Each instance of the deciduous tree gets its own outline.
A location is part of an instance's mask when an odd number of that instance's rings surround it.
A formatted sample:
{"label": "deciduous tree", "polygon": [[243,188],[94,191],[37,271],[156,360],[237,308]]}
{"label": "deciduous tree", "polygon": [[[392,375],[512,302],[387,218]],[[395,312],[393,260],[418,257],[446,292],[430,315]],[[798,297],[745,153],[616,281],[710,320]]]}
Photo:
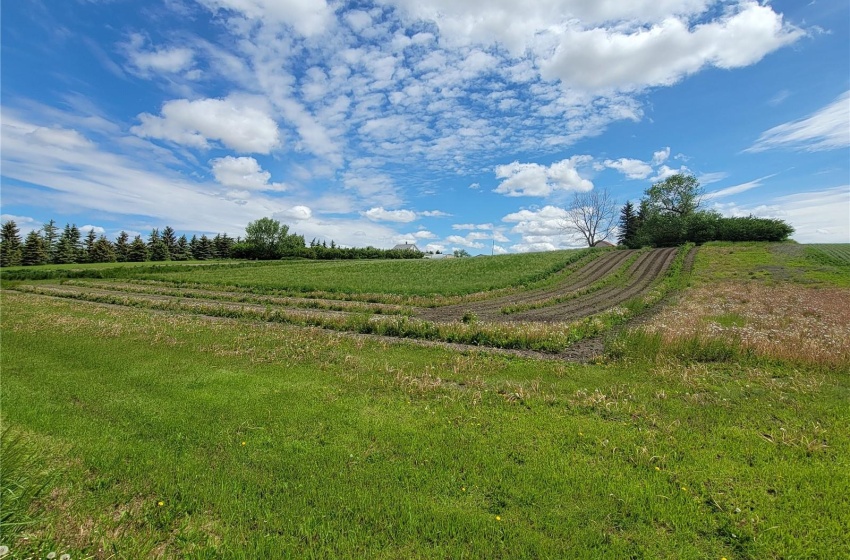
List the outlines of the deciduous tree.
{"label": "deciduous tree", "polygon": [[575,194],[571,204],[567,211],[567,219],[561,222],[561,229],[566,233],[579,233],[584,239],[588,246],[592,246],[597,242],[607,239],[611,233],[617,214],[616,202],[607,189],[595,190]]}

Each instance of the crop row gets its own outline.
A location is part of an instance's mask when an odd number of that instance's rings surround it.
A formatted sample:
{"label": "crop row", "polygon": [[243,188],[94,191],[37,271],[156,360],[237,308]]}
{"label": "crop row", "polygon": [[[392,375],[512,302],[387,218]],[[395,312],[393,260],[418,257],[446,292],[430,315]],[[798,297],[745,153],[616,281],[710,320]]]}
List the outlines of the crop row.
{"label": "crop row", "polygon": [[197,314],[206,316],[271,322],[316,327],[339,331],[513,349],[524,349],[548,352],[561,352],[579,340],[598,335],[615,325],[624,322],[635,313],[655,303],[675,286],[688,248],[682,248],[668,271],[663,282],[653,289],[619,307],[569,323],[532,323],[528,322],[494,323],[473,321],[467,322],[438,323],[401,315],[384,315],[303,309],[293,309],[227,301],[187,301],[181,297],[160,296],[103,291],[98,292],[39,285],[20,285],[13,288],[19,291],[37,294],[92,302],[166,311]]}

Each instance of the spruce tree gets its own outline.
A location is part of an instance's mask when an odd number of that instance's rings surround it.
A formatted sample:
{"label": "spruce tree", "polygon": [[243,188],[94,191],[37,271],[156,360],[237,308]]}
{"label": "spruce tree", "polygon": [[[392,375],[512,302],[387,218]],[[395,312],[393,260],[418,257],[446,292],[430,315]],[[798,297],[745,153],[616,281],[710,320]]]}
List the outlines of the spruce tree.
{"label": "spruce tree", "polygon": [[177,249],[177,239],[176,234],[174,229],[167,225],[163,230],[161,234],[161,239],[165,244],[168,251],[173,259]]}
{"label": "spruce tree", "polygon": [[71,264],[80,262],[80,233],[76,226],[67,223],[58,241],[55,254],[54,262],[58,264]]}
{"label": "spruce tree", "polygon": [[618,243],[631,248],[635,247],[638,225],[638,219],[635,211],[634,206],[631,202],[627,202],[621,210],[618,228]]}
{"label": "spruce tree", "polygon": [[165,242],[160,239],[149,245],[149,257],[151,261],[166,261],[170,260],[170,254],[166,245]]}
{"label": "spruce tree", "polygon": [[194,258],[198,260],[208,260],[213,259],[215,255],[213,242],[204,233],[198,241],[196,250],[193,254]]}
{"label": "spruce tree", "polygon": [[192,259],[198,259],[197,254],[199,254],[199,241],[197,235],[193,235],[189,243],[189,253]]}
{"label": "spruce tree", "polygon": [[177,241],[175,250],[172,254],[172,259],[176,261],[185,261],[190,259],[191,257],[189,246],[189,243],[185,235],[181,235],[181,236]]}
{"label": "spruce tree", "polygon": [[43,225],[42,229],[44,233],[43,238],[45,242],[45,246],[48,256],[48,262],[52,263],[55,262],[55,256],[59,235],[55,220],[52,219]]}
{"label": "spruce tree", "polygon": [[116,262],[117,256],[115,246],[102,234],[93,245],[92,256],[91,262],[102,263]]}
{"label": "spruce tree", "polygon": [[2,229],[0,229],[0,266],[4,267],[13,266],[17,266],[21,264],[21,247],[22,243],[18,226],[12,219],[2,224]]}
{"label": "spruce tree", "polygon": [[148,248],[146,243],[142,239],[140,235],[137,235],[129,246],[129,249],[127,257],[127,262],[145,262],[148,258]]}
{"label": "spruce tree", "polygon": [[34,230],[27,235],[22,250],[21,264],[28,266],[41,265],[48,263],[48,255],[44,238],[40,235],[38,231]]}
{"label": "spruce tree", "polygon": [[85,257],[84,262],[91,263],[97,261],[93,260],[94,254],[94,246],[96,242],[97,238],[94,229],[90,229],[85,237],[84,244]]}
{"label": "spruce tree", "polygon": [[129,254],[129,236],[126,232],[122,230],[116,240],[115,245],[115,249],[116,257],[118,262],[127,262]]}

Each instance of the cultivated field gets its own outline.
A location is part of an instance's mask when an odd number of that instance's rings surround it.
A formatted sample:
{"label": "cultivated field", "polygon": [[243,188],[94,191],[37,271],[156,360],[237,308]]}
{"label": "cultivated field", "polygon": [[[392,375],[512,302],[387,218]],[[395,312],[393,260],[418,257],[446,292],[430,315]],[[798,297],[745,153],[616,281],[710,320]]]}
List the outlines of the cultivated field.
{"label": "cultivated field", "polygon": [[222,263],[201,266],[73,267],[3,270],[2,326],[3,509],[0,542],[16,558],[43,558],[51,551],[77,558],[163,557],[467,558],[744,558],[837,557],[850,547],[850,317],[850,246],[711,244],[696,249],[590,250],[437,261]]}

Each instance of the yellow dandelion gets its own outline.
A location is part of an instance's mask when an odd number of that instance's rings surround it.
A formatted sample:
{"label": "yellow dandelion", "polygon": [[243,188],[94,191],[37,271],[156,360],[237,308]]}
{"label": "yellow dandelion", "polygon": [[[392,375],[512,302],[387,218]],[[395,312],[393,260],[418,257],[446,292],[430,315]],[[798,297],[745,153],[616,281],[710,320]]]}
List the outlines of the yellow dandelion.
{"label": "yellow dandelion", "polygon": [[682,488],[681,486],[681,490],[683,491],[687,491],[687,488],[683,486]]}
{"label": "yellow dandelion", "polygon": [[501,517],[499,516],[497,516],[495,517],[496,521],[501,521]]}
{"label": "yellow dandelion", "polygon": [[242,446],[245,446],[246,444],[245,440],[244,442],[243,440],[241,443]]}
{"label": "yellow dandelion", "polygon": [[462,492],[466,492],[466,488],[464,487],[461,488]]}
{"label": "yellow dandelion", "polygon": [[659,468],[661,467],[656,466],[655,465],[655,470],[658,471],[662,470]]}
{"label": "yellow dandelion", "polygon": [[162,501],[158,501],[157,505],[160,507],[164,506],[164,502]]}

